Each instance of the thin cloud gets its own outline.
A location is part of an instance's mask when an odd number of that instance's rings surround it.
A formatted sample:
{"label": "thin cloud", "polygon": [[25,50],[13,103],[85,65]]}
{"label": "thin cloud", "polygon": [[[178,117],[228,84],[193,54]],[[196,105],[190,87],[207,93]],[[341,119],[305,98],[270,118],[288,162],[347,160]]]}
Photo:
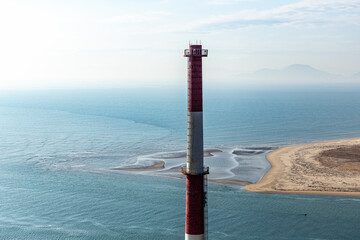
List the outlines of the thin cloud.
{"label": "thin cloud", "polygon": [[352,0],[344,1],[328,0],[318,1],[304,0],[299,2],[265,10],[249,9],[230,14],[213,16],[208,18],[201,19],[182,28],[180,31],[208,31],[234,29],[257,26],[273,26],[280,27],[284,26],[311,27],[334,26],[340,26],[346,24],[360,25],[360,0]]}

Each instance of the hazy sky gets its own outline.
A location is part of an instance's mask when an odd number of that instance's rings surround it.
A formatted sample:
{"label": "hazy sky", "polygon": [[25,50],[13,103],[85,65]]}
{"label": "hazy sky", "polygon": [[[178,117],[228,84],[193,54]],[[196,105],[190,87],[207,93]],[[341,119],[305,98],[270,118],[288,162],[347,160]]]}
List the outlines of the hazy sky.
{"label": "hazy sky", "polygon": [[294,63],[308,64],[316,68],[336,74],[351,75],[360,71],[360,0],[302,0],[298,1],[268,0],[213,0],[207,1],[197,0],[139,0],[126,1],[116,0],[0,0],[0,89],[59,88],[97,88],[151,86],[181,86],[186,79],[186,60],[182,55],[189,41],[201,40],[204,48],[209,48],[209,57],[204,60],[204,77],[212,84],[228,84],[239,80],[243,74],[255,71],[262,68],[273,68],[278,69]]}

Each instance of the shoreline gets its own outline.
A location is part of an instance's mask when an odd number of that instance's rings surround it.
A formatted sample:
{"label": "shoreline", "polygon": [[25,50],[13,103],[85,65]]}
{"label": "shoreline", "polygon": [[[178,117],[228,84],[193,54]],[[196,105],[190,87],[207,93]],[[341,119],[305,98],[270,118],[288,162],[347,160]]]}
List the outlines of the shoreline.
{"label": "shoreline", "polygon": [[[359,145],[360,149],[360,138],[354,138],[341,140],[327,141],[291,146],[281,148],[270,153],[266,157],[272,167],[258,183],[248,185],[243,188],[247,191],[261,193],[293,194],[351,196],[360,197],[360,172],[356,172],[342,169],[344,164],[348,164],[349,160],[344,158],[327,157],[332,161],[335,159],[338,160],[337,165],[330,167],[323,164],[319,161],[319,157],[322,156],[325,151],[334,150],[334,152]],[[360,165],[360,160],[355,158],[350,162]]]}

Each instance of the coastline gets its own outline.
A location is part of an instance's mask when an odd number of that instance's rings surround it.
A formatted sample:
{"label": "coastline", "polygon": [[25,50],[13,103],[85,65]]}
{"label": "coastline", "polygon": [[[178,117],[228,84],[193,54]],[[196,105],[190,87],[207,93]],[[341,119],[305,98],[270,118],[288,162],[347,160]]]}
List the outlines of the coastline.
{"label": "coastline", "polygon": [[359,159],[348,160],[353,156],[345,156],[344,159],[337,156],[327,156],[331,161],[338,160],[336,164],[330,167],[322,163],[319,159],[325,151],[334,150],[341,150],[359,145],[360,149],[360,137],[351,139],[328,141],[292,146],[281,148],[270,153],[266,157],[272,166],[271,168],[259,182],[255,184],[246,185],[244,189],[251,192],[264,193],[297,194],[324,195],[351,196],[360,197],[360,171],[355,171],[345,170],[342,165],[351,163],[360,165]]}

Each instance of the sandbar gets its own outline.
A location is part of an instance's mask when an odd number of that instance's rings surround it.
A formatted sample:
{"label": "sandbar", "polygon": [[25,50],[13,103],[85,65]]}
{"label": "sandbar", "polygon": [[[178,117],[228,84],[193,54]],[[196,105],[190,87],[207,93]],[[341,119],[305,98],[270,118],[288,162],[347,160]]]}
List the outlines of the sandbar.
{"label": "sandbar", "polygon": [[360,196],[360,138],[355,138],[351,139],[321,142],[292,146],[281,148],[270,153],[266,157],[272,166],[271,168],[259,182],[255,184],[246,185],[244,189],[251,192],[266,193],[301,194],[323,195]]}
{"label": "sandbar", "polygon": [[149,166],[136,168],[113,168],[110,170],[115,170],[132,171],[144,171],[159,170],[164,168],[165,166],[165,162],[160,162]]}
{"label": "sandbar", "polygon": [[[210,150],[205,150],[204,153],[204,157],[210,157],[215,155],[211,154],[217,152],[222,152],[221,150],[217,149],[212,149]],[[169,157],[164,157],[164,159],[170,159],[185,158],[187,157],[187,154],[185,153],[177,156]]]}
{"label": "sandbar", "polygon": [[[163,161],[159,162],[157,162],[151,165],[143,167],[139,167],[127,168],[126,167],[122,168],[111,168],[111,170],[133,171],[147,171],[164,169],[165,167],[165,162]],[[222,152],[221,150],[217,149],[212,149],[208,150],[205,150],[204,153],[204,157],[210,157],[214,155],[212,153],[218,152]],[[169,159],[184,158],[186,157],[186,153],[184,154],[172,157],[163,157],[163,159]]]}

